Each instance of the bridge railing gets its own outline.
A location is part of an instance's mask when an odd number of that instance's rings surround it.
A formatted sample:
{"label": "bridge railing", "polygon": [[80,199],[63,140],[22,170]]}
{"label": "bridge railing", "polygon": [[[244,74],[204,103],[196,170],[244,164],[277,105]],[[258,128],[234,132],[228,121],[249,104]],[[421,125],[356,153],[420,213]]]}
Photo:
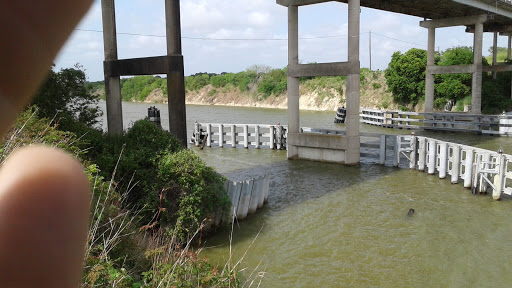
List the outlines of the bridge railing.
{"label": "bridge railing", "polygon": [[240,124],[199,123],[195,123],[195,127],[191,142],[197,146],[203,145],[209,147],[215,146],[222,147],[234,147],[255,148],[286,149],[287,130],[287,126],[283,125]]}
{"label": "bridge railing", "polygon": [[403,145],[394,163],[397,166],[404,162],[408,165],[410,169],[415,169],[426,172],[431,175],[438,174],[439,178],[449,178],[451,183],[455,184],[462,181],[465,188],[471,188],[473,193],[485,193],[489,190],[491,190],[495,199],[499,199],[502,193],[512,196],[512,187],[506,185],[512,184],[507,180],[512,180],[512,165],[508,165],[512,160],[512,155],[503,154],[502,152],[497,152],[456,143],[448,142],[426,137],[410,135],[412,136],[397,135],[397,142]]}
{"label": "bridge railing", "polygon": [[442,179],[447,178],[454,184],[461,182],[465,188],[471,189],[473,193],[487,193],[488,190],[492,191],[493,198],[499,199],[502,193],[512,196],[512,163],[512,156],[498,152],[421,136],[409,135],[386,135],[366,133],[361,133],[361,161],[367,163],[377,163],[384,165],[418,170],[426,172],[431,175],[437,175]]}
{"label": "bridge railing", "polygon": [[512,136],[512,115],[503,114],[501,115],[490,115],[472,114],[455,112],[433,113],[403,112],[405,111],[386,111],[371,109],[361,109],[360,118],[361,116],[361,122],[386,128],[411,129],[419,129],[440,131],[463,132],[477,133],[495,135]]}

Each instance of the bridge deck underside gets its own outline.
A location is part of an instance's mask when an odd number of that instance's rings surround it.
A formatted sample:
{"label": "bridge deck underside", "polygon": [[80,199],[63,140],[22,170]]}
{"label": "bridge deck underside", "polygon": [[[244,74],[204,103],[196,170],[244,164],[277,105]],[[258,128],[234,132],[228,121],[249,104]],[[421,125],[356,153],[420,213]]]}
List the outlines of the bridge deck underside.
{"label": "bridge deck underside", "polygon": [[[489,0],[485,1],[471,0],[443,0],[445,1],[436,0],[360,0],[361,6],[364,7],[376,9],[398,13],[430,19],[435,19],[459,17],[478,15],[481,14],[494,13],[494,19],[487,21],[484,25],[484,30],[493,30],[494,26],[508,25],[512,25],[512,5],[502,1],[493,1]],[[335,0],[338,2],[348,3],[348,0]]]}

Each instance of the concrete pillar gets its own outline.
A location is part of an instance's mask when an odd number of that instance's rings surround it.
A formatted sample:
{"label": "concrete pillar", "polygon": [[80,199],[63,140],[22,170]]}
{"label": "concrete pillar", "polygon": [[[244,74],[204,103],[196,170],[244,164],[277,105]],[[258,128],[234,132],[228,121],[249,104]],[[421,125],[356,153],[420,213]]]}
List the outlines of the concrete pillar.
{"label": "concrete pillar", "polygon": [[507,60],[511,61],[512,43],[512,36],[508,36],[508,43],[507,56]]}
{"label": "concrete pillar", "polygon": [[[180,64],[181,67],[173,67],[172,71],[170,69],[167,75],[168,95],[169,123],[169,131],[175,135],[185,147],[187,146],[186,117],[185,94],[184,74],[183,59]],[[167,55],[182,55],[181,45],[180,7],[179,0],[165,0],[166,22],[167,50]]]}
{"label": "concrete pillar", "polygon": [[[507,61],[510,61],[512,58],[512,36],[508,36],[508,42],[507,57]],[[512,78],[511,80],[511,99],[512,97]]]}
{"label": "concrete pillar", "polygon": [[[107,121],[108,133],[111,135],[121,135],[123,132],[122,105],[121,98],[120,77],[110,77],[109,75],[105,75],[105,85],[106,101]],[[111,61],[118,60],[115,13],[115,5],[114,0],[101,0],[102,10],[103,33],[104,47],[105,61]]]}
{"label": "concrete pillar", "polygon": [[347,78],[347,99],[346,122],[346,134],[348,142],[347,150],[346,151],[345,164],[350,165],[357,165],[360,161],[359,115],[360,103],[360,70],[359,51],[360,45],[359,41],[360,29],[360,0],[348,0],[348,63],[357,67],[357,74],[349,74]]}
{"label": "concrete pillar", "polygon": [[[496,65],[497,61],[497,46],[498,36],[498,32],[494,32],[493,39],[493,51],[492,64],[493,66]],[[493,71],[492,74],[493,79],[496,79],[497,72]]]}
{"label": "concrete pillar", "polygon": [[[425,84],[425,112],[433,112],[434,100],[434,75],[432,74],[426,73]],[[434,67],[435,51],[435,28],[428,28],[428,37],[427,60],[427,67]]]}
{"label": "concrete pillar", "polygon": [[[287,79],[287,88],[288,96],[287,94],[288,116],[288,128],[289,133],[299,133],[300,125],[299,113],[300,109],[299,104],[299,78],[289,77]],[[298,64],[298,6],[288,6],[288,65]],[[298,158],[298,151],[297,147],[288,144],[287,155],[289,159]]]}
{"label": "concrete pillar", "polygon": [[482,78],[482,51],[483,29],[483,25],[484,24],[480,23],[475,24],[474,41],[473,51],[474,55],[474,65],[476,66],[476,70],[473,74],[472,85],[472,114],[481,114],[481,100]]}

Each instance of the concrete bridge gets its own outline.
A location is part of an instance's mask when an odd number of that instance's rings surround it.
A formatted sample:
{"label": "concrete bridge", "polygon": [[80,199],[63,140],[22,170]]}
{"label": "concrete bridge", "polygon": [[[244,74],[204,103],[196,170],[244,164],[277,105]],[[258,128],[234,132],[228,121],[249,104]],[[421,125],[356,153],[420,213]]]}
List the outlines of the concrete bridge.
{"label": "concrete bridge", "polygon": [[[501,66],[496,65],[497,38],[499,33],[509,36],[508,56],[510,60],[512,23],[512,7],[509,1],[463,0],[424,0],[420,1],[402,0],[391,1],[387,0],[339,0],[334,2],[348,3],[348,61],[344,62],[313,64],[298,64],[298,8],[301,6],[331,2],[327,0],[277,0],[276,3],[288,8],[288,122],[289,126],[288,135],[288,159],[310,158],[313,150],[322,151],[313,154],[323,155],[327,153],[344,154],[344,157],[335,157],[346,164],[353,165],[359,163],[360,140],[359,125],[360,93],[360,63],[359,59],[360,11],[361,6],[425,18],[418,24],[428,30],[427,68],[425,83],[425,112],[432,112],[434,103],[434,75],[450,73],[469,73],[473,74],[472,85],[472,113],[481,114],[482,60],[482,41],[484,31],[494,33],[493,65],[485,71],[512,71],[512,65]],[[307,133],[300,133],[299,104],[299,77],[306,76],[347,76],[347,101],[346,136],[334,135],[325,137],[324,142],[311,141],[314,136]],[[466,26],[466,31],[474,34],[474,57],[472,65],[440,66],[434,66],[435,40],[435,32],[437,28],[453,26]],[[334,145],[337,143],[346,143],[343,145]],[[315,146],[309,145],[314,142]]]}
{"label": "concrete bridge", "polygon": [[[310,64],[298,64],[298,10],[300,6],[331,2],[327,0],[276,0],[277,4],[287,7],[288,11],[288,139],[288,159],[315,159],[315,155],[331,155],[343,163],[356,166],[360,160],[360,134],[359,130],[360,84],[359,38],[360,32],[360,6],[421,17],[425,19],[418,24],[428,30],[428,50],[426,78],[425,112],[432,112],[434,101],[434,75],[449,73],[469,73],[473,74],[472,89],[472,113],[481,114],[482,60],[482,40],[484,32],[494,32],[494,45],[493,66],[485,67],[486,72],[512,71],[512,65],[496,65],[497,35],[508,36],[508,57],[511,58],[512,8],[510,1],[497,0],[339,0],[334,2],[348,3],[348,62]],[[174,133],[186,146],[186,118],[183,59],[181,47],[180,9],[179,0],[165,0],[165,7],[167,39],[167,56],[118,60],[117,49],[114,0],[102,0],[105,59],[104,63],[108,129],[109,134],[122,134],[122,113],[120,83],[119,76],[163,74],[167,74],[170,132]],[[299,77],[308,76],[339,76],[347,76],[347,104],[346,135],[327,135],[319,142],[317,136],[300,131],[299,106]],[[467,32],[474,34],[474,61],[471,65],[434,66],[435,36],[436,28],[465,26]]]}

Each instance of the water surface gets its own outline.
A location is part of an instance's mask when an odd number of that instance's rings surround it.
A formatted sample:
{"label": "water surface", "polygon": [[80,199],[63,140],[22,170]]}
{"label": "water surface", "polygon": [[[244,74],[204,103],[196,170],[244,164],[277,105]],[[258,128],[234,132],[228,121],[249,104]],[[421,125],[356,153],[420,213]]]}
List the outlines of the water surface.
{"label": "water surface", "polygon": [[[306,161],[287,161],[285,151],[260,149],[206,148],[202,150],[192,147],[207,163],[234,180],[246,179],[267,173],[271,175],[269,202],[265,208],[234,226],[232,248],[235,263],[247,251],[241,266],[245,268],[244,275],[248,278],[252,271],[266,272],[260,287],[509,287],[512,279],[509,268],[512,263],[512,252],[508,246],[512,238],[511,201],[507,199],[497,202],[486,196],[474,196],[460,185],[453,185],[448,181],[416,171],[364,164],[356,167]],[[286,124],[286,110],[188,105],[187,111],[189,135],[192,131],[194,120],[205,123],[231,123]],[[512,154],[511,138],[448,133],[416,132],[423,135],[493,150],[504,148],[506,153]],[[224,230],[209,238],[202,253],[214,263],[224,265],[229,257],[229,230]],[[344,124],[333,124],[334,112],[309,112],[301,111],[301,126],[344,130]],[[126,128],[130,122],[145,117],[148,104],[123,103]],[[361,131],[392,134],[409,134],[410,131],[386,129],[361,124]],[[162,112],[162,124],[167,127],[167,105],[156,105]],[[411,207],[417,212],[411,217],[406,216]]]}

